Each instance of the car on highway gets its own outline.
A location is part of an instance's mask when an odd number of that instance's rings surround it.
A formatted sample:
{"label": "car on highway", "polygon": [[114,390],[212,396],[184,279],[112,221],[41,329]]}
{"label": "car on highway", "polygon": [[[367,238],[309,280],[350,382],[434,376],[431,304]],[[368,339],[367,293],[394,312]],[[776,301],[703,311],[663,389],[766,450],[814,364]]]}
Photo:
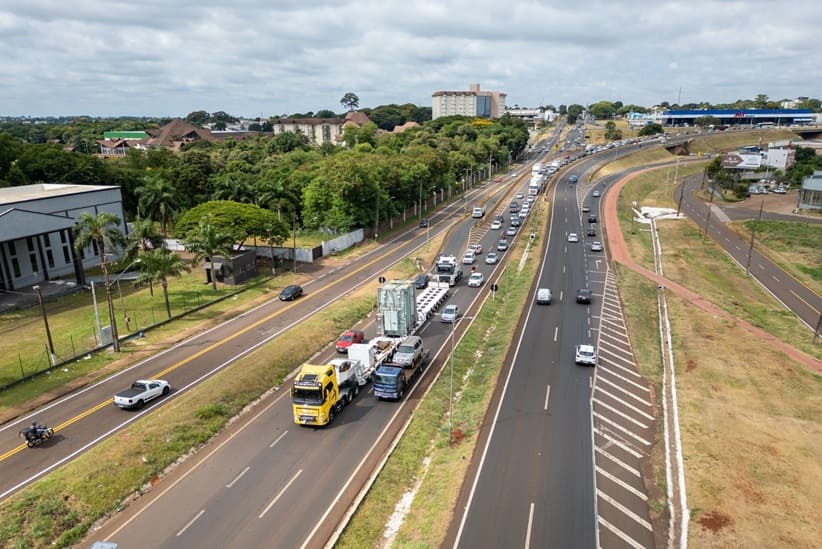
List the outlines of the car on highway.
{"label": "car on highway", "polygon": [[414,279],[414,283],[415,289],[423,289],[427,288],[430,279],[429,275],[425,274],[420,274]]}
{"label": "car on highway", "polygon": [[478,244],[472,244],[468,246],[468,251],[472,251],[475,255],[479,255],[483,252],[483,248],[481,244],[477,243]]}
{"label": "car on highway", "polygon": [[427,218],[423,218],[420,222],[419,227],[422,228],[428,228],[429,226],[429,221]]}
{"label": "car on highway", "polygon": [[591,244],[591,251],[594,252],[601,252],[603,249],[602,243],[599,241],[593,241]]}
{"label": "car on highway", "polygon": [[591,223],[597,223],[597,219],[598,219],[596,214],[590,214],[588,217],[588,222]]}
{"label": "car on highway", "polygon": [[513,226],[510,226],[506,231],[506,235],[509,236],[515,236],[517,233],[517,228]]}
{"label": "car on highway", "polygon": [[595,198],[599,197],[601,196],[601,192],[599,190],[595,190],[592,192],[592,196]]}
{"label": "car on highway", "polygon": [[483,284],[484,280],[484,275],[480,272],[473,272],[469,277],[467,285],[470,287],[479,287]]}
{"label": "car on highway", "polygon": [[335,349],[341,353],[345,353],[352,344],[364,342],[365,335],[363,331],[359,330],[347,330],[339,337],[335,344]]}
{"label": "car on highway", "polygon": [[303,296],[303,288],[298,285],[288,285],[283,289],[279,295],[279,299],[282,301],[292,301],[297,298]]}
{"label": "car on highway", "polygon": [[494,181],[498,183],[501,182],[502,182],[502,177],[499,176],[495,178]]}
{"label": "car on highway", "polygon": [[496,264],[498,261],[498,256],[496,252],[490,252],[486,255],[485,259],[485,263],[488,264]]}
{"label": "car on highway", "polygon": [[587,303],[585,304],[591,303],[591,299],[592,293],[590,289],[585,288],[581,288],[577,290],[576,297],[576,302],[579,303]]}
{"label": "car on highway", "polygon": [[577,183],[578,179],[578,176],[576,175],[570,175],[568,179],[569,183]]}
{"label": "car on highway", "polygon": [[518,215],[512,215],[509,221],[510,221],[511,226],[517,227],[521,225],[521,220]]}
{"label": "car on highway", "polygon": [[459,307],[455,304],[448,304],[443,310],[440,316],[440,320],[444,323],[454,323],[458,319],[459,313]]}
{"label": "car on highway", "polygon": [[517,199],[522,199],[524,198],[524,194],[522,192],[519,192],[515,194]]}
{"label": "car on highway", "polygon": [[509,243],[507,239],[500,239],[498,242],[497,249],[498,251],[503,252],[507,251],[509,247]]}
{"label": "car on highway", "polygon": [[593,345],[581,344],[576,346],[575,351],[575,364],[582,364],[594,366],[596,365],[596,353]]}
{"label": "car on highway", "polygon": [[501,229],[503,223],[502,222],[498,220],[494,220],[492,223],[490,228],[493,230],[497,230]]}
{"label": "car on highway", "polygon": [[590,237],[596,236],[596,230],[595,225],[591,224],[588,228],[586,232],[586,235]]}
{"label": "car on highway", "polygon": [[582,211],[583,213],[587,213],[590,212],[590,207],[586,204],[585,203],[582,207]]}
{"label": "car on highway", "polygon": [[536,295],[536,300],[535,300],[537,304],[550,304],[552,299],[552,294],[550,288],[538,288]]}
{"label": "car on highway", "polygon": [[577,233],[569,233],[567,238],[568,242],[578,242],[579,240]]}
{"label": "car on highway", "polygon": [[473,264],[475,261],[475,256],[474,252],[470,251],[466,251],[463,256],[462,261],[463,264]]}
{"label": "car on highway", "polygon": [[512,213],[517,213],[519,209],[519,205],[517,201],[512,201],[509,206],[509,212]]}
{"label": "car on highway", "polygon": [[140,380],[133,382],[129,388],[117,393],[113,399],[114,404],[121,409],[141,409],[145,403],[158,397],[168,395],[171,389],[169,382],[164,380],[155,379],[153,380]]}

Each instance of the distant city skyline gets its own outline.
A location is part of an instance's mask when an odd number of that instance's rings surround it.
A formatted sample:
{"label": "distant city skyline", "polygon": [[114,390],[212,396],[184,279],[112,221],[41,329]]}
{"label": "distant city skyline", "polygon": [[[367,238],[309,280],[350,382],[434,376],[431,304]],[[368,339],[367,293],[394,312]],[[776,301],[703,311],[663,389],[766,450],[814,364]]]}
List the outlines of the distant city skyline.
{"label": "distant city skyline", "polygon": [[588,0],[554,5],[516,0],[502,4],[484,0],[449,0],[420,2],[321,0],[315,2],[242,0],[229,4],[208,0],[182,0],[171,5],[155,0],[134,3],[92,0],[15,2],[0,0],[0,116],[134,116],[183,117],[196,109],[250,118],[328,110],[344,112],[339,100],[349,91],[358,95],[361,107],[409,103],[430,107],[434,91],[467,89],[471,83],[506,93],[508,106],[531,107],[577,103],[585,105],[603,100],[650,106],[661,102],[722,104],[765,94],[772,100],[821,95],[822,73],[818,68],[818,29],[822,27],[822,4],[811,0],[798,0],[787,6],[756,0],[725,2],[698,0],[687,3],[648,0],[599,2]]}

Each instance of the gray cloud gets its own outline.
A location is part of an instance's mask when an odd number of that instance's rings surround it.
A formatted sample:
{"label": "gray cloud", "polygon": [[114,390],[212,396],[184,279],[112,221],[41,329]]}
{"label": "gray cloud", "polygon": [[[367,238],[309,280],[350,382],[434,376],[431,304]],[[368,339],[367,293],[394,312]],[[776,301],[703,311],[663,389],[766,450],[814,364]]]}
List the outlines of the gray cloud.
{"label": "gray cloud", "polygon": [[359,95],[362,106],[410,102],[429,106],[434,90],[465,89],[471,82],[508,93],[508,103],[523,105],[587,103],[603,99],[650,105],[662,101],[684,101],[724,102],[765,93],[776,100],[801,95],[820,96],[822,73],[818,68],[817,34],[822,25],[822,5],[814,0],[798,0],[786,5],[763,0],[677,2],[662,0],[558,2],[554,1],[426,0],[405,3],[395,0],[242,0],[116,1],[85,0],[0,0],[0,115],[90,114],[95,115],[182,115],[200,109],[252,116],[341,108],[338,100],[349,90]]}

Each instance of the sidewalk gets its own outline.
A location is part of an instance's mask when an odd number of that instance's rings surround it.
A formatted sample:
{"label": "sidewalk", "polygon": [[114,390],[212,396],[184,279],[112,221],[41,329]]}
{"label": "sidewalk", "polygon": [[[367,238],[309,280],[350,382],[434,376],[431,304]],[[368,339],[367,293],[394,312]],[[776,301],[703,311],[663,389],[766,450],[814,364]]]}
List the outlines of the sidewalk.
{"label": "sidewalk", "polygon": [[822,362],[811,356],[791,346],[767,332],[733,316],[696,293],[635,263],[629,255],[623,234],[620,228],[617,213],[617,201],[620,189],[637,176],[653,168],[647,168],[624,177],[611,186],[605,197],[602,214],[604,218],[605,226],[611,228],[607,232],[608,251],[611,261],[619,263],[653,281],[696,306],[716,316],[732,321],[753,335],[758,339],[769,343],[796,361],[819,372],[822,372]]}

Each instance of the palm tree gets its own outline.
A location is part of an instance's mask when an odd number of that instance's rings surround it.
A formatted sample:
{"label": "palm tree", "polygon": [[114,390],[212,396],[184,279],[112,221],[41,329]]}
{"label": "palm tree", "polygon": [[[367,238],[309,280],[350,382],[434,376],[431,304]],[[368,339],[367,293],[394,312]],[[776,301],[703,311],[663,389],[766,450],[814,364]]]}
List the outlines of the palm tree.
{"label": "palm tree", "polygon": [[94,242],[97,246],[101,257],[101,266],[104,275],[114,351],[119,353],[120,349],[111,290],[109,263],[107,259],[106,249],[113,251],[126,245],[126,239],[119,227],[121,222],[119,217],[111,213],[101,212],[94,216],[85,212],[79,216],[74,232],[75,237],[74,248],[78,254],[82,254],[84,249]]}
{"label": "palm tree", "polygon": [[220,232],[215,225],[206,220],[200,222],[197,230],[186,239],[184,245],[187,250],[194,253],[193,263],[196,265],[200,260],[207,259],[211,265],[210,269],[212,286],[215,292],[217,289],[213,258],[216,255],[229,256],[232,251],[234,242],[233,238],[230,234]]}
{"label": "palm tree", "polygon": [[144,185],[135,189],[134,191],[138,198],[138,208],[142,216],[159,221],[161,226],[161,230],[164,235],[167,234],[167,226],[172,214],[176,211],[178,200],[176,189],[171,183],[159,176],[152,175],[144,177]]}
{"label": "palm tree", "polygon": [[[126,250],[126,258],[130,261],[136,261],[138,257],[152,250],[165,247],[165,242],[162,236],[157,230],[156,223],[152,220],[139,218],[132,223],[127,245]],[[153,282],[149,280],[150,295],[153,296]]]}
{"label": "palm tree", "polygon": [[191,269],[178,255],[163,248],[156,248],[141,255],[139,262],[141,274],[135,283],[140,284],[148,283],[151,284],[155,281],[159,281],[162,285],[168,318],[172,318],[168,293],[168,277],[173,276],[180,277],[183,272],[189,272]]}

